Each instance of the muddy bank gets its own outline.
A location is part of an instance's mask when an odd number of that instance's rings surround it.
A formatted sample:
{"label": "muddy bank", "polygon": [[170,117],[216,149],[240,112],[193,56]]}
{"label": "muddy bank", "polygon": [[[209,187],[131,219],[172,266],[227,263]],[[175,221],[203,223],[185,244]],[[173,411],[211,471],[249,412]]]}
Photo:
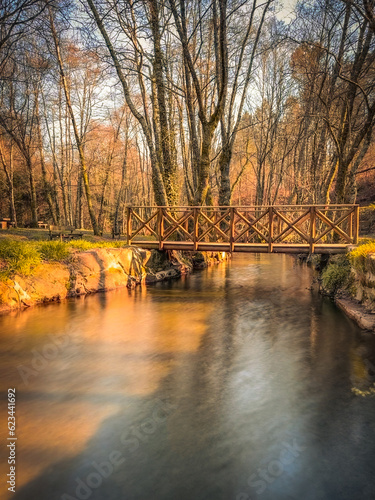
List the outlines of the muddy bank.
{"label": "muddy bank", "polygon": [[225,256],[221,254],[200,253],[188,255],[177,252],[169,252],[149,251],[132,247],[125,248],[99,248],[73,254],[64,262],[45,262],[34,269],[31,276],[16,275],[11,278],[0,282],[0,314],[23,309],[46,302],[60,301],[66,298],[104,291],[108,291],[125,287],[132,288],[142,283],[152,283],[168,279],[178,278],[182,275],[190,272],[195,268],[201,268],[211,264],[220,262]]}

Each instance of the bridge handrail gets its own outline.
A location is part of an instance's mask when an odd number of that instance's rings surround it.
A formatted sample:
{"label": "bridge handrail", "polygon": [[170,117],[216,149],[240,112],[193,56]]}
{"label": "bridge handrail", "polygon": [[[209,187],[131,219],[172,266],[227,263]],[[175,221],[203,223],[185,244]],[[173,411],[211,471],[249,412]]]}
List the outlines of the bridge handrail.
{"label": "bridge handrail", "polygon": [[282,207],[289,208],[305,208],[316,207],[329,209],[336,208],[346,208],[359,207],[359,204],[321,204],[295,205],[275,204],[273,205],[221,205],[223,206],[213,205],[173,205],[127,205],[126,209],[127,208],[135,209],[136,208],[144,208],[151,209],[149,208],[180,209],[220,209],[239,208],[243,209],[248,208],[278,208]]}
{"label": "bridge handrail", "polygon": [[[310,252],[314,252],[315,245],[321,245],[328,241],[339,246],[340,240],[346,244],[357,244],[359,231],[359,204],[339,204],[281,205],[243,205],[221,206],[162,206],[152,205],[127,206],[127,218],[126,233],[128,244],[131,244],[136,235],[149,234],[156,238],[159,249],[163,249],[165,243],[177,242],[193,245],[193,250],[197,250],[199,246],[211,244],[212,248],[217,243],[228,246],[229,251],[234,251],[236,245],[253,244],[267,244],[269,253],[281,243],[298,247],[302,243],[309,246]],[[136,221],[136,228],[132,229],[132,218]]]}

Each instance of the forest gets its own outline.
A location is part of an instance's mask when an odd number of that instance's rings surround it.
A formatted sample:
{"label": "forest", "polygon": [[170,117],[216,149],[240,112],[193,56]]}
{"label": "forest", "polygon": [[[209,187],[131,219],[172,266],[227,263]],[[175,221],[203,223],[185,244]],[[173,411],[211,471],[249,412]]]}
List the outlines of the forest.
{"label": "forest", "polygon": [[294,12],[286,17],[283,3],[271,0],[0,0],[0,216],[9,218],[18,226],[37,227],[39,220],[93,230],[96,235],[122,228],[126,206],[324,204],[356,203],[358,184],[370,184],[373,178],[375,106],[375,0],[313,0],[293,2]]}

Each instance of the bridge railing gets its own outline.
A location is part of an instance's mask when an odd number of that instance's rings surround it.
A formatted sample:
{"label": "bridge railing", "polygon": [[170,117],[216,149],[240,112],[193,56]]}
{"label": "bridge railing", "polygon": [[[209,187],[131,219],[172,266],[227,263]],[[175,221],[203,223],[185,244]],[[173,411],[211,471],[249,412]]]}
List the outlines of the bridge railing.
{"label": "bridge railing", "polygon": [[273,206],[242,206],[220,207],[203,206],[157,207],[127,207],[126,235],[129,245],[147,241],[155,243],[149,245],[162,249],[170,246],[173,241],[176,248],[179,246],[196,250],[219,244],[230,252],[248,245],[267,247],[266,251],[272,252],[275,247],[308,245],[309,251],[313,253],[316,245],[340,245],[356,244],[358,240],[359,222],[359,205],[277,205]]}

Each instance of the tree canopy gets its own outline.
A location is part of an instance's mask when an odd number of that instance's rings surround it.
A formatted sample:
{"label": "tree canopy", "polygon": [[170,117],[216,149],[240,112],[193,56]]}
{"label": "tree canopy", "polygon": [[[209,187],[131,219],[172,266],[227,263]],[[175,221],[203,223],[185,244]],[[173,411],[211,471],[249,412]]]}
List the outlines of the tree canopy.
{"label": "tree canopy", "polygon": [[36,226],[40,220],[93,229],[95,234],[120,229],[126,205],[191,205],[347,203],[356,202],[358,180],[364,171],[371,176],[375,114],[375,83],[374,0],[315,0],[296,2],[294,18],[282,18],[282,3],[275,0],[60,0],[0,0],[0,215],[9,217],[18,224]]}

